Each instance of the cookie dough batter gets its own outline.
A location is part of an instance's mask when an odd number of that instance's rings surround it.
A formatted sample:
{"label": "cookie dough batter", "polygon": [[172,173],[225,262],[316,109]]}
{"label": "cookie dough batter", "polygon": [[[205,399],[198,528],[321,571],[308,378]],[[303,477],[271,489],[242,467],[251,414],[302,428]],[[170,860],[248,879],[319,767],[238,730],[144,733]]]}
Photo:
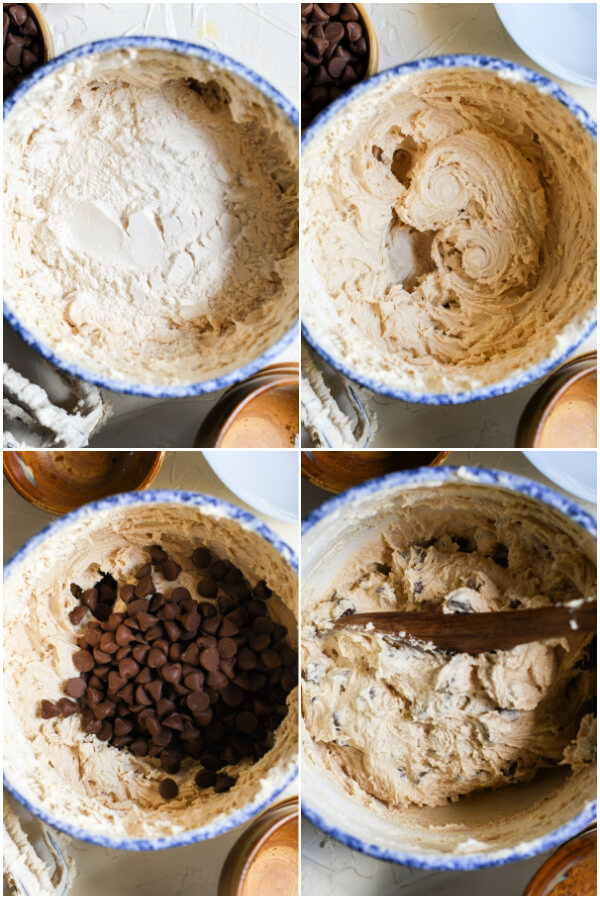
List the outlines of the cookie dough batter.
{"label": "cookie dough batter", "polygon": [[379,610],[439,610],[451,614],[540,606],[595,595],[594,547],[583,550],[580,542],[516,495],[495,496],[484,490],[475,495],[469,491],[415,489],[390,526],[339,573],[329,591],[309,595],[303,634],[303,715],[309,737],[307,756],[366,805],[377,805],[397,817],[406,806],[438,807],[477,791],[531,780],[539,769],[567,763],[575,769],[593,761],[595,749],[591,716],[595,686],[590,635],[574,633],[567,638],[520,645],[513,650],[473,655],[438,651],[434,646],[357,627],[330,631],[331,622],[346,613]]}
{"label": "cookie dough batter", "polygon": [[145,385],[173,385],[211,378],[249,362],[283,336],[297,317],[297,131],[282,111],[247,82],[203,61],[154,50],[127,50],[85,57],[45,78],[9,114],[5,128],[5,276],[5,298],[22,323],[59,356],[95,374]]}
{"label": "cookie dough batter", "polygon": [[392,388],[421,392],[460,392],[503,381],[565,351],[593,318],[595,299],[595,145],[593,139],[562,104],[513,77],[467,68],[437,69],[387,80],[350,103],[310,142],[303,157],[304,246],[303,255],[303,318],[324,349],[355,371]]}
{"label": "cookie dough batter", "polygon": [[[266,540],[214,512],[211,507],[197,509],[171,504],[116,507],[79,518],[75,524],[43,542],[6,580],[5,657],[4,771],[11,786],[44,811],[71,825],[104,835],[155,838],[179,833],[222,821],[249,802],[264,803],[293,773],[297,755],[297,687],[288,696],[289,711],[277,730],[273,748],[253,766],[246,761],[227,769],[238,781],[227,794],[215,794],[211,788],[200,792],[193,779],[199,765],[188,759],[174,776],[180,790],[176,798],[166,803],[157,788],[164,775],[157,760],[133,756],[82,732],[78,716],[41,720],[40,698],[62,696],[64,681],[77,675],[71,654],[76,651],[75,630],[67,617],[74,604],[69,585],[74,581],[85,590],[95,584],[101,571],[109,571],[122,583],[149,557],[144,548],[157,542],[184,567],[177,581],[195,594],[199,574],[189,559],[194,548],[202,543],[234,561],[249,578],[265,577],[275,594],[268,603],[272,617],[287,626],[291,644],[296,644],[297,587],[295,574]],[[157,573],[153,579],[158,589],[168,592],[172,586]],[[120,599],[114,609],[124,608]]]}

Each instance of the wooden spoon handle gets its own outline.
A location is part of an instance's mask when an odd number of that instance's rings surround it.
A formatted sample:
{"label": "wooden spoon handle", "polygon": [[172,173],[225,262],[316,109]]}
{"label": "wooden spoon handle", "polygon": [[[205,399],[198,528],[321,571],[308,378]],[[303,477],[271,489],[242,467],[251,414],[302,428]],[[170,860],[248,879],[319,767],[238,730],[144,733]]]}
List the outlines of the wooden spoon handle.
{"label": "wooden spoon handle", "polygon": [[381,612],[350,614],[336,620],[333,624],[334,629],[372,624],[374,630],[390,634],[406,634],[418,640],[433,642],[437,648],[471,653],[486,652],[493,650],[510,649],[520,644],[569,635],[574,631],[595,632],[597,625],[597,601],[592,598],[575,607],[562,605],[486,613],[466,613],[447,614],[427,612]]}

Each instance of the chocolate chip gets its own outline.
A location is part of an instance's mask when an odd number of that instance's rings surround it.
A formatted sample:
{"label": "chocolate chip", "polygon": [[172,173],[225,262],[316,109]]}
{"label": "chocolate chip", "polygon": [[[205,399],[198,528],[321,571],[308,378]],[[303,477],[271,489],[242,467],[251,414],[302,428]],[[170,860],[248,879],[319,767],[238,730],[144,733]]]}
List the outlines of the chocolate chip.
{"label": "chocolate chip", "polygon": [[130,657],[125,657],[119,661],[119,673],[124,679],[130,680],[139,674],[140,668],[139,664],[135,660]]}
{"label": "chocolate chip", "polygon": [[237,660],[238,666],[243,670],[249,670],[255,668],[258,661],[256,653],[249,648],[244,647],[239,652]]}
{"label": "chocolate chip", "polygon": [[215,560],[210,566],[209,570],[210,574],[215,580],[219,581],[223,580],[228,570],[228,564],[223,560]]}
{"label": "chocolate chip", "polygon": [[63,717],[67,717],[72,715],[79,710],[79,705],[71,699],[65,698],[61,698],[58,702],[59,709]]}
{"label": "chocolate chip", "polygon": [[216,598],[218,590],[217,584],[211,576],[206,576],[202,579],[201,579],[197,586],[198,593],[202,596],[210,598]]}
{"label": "chocolate chip", "polygon": [[135,586],[131,584],[123,584],[120,589],[120,598],[127,604],[131,603],[134,599],[135,595]]}
{"label": "chocolate chip", "polygon": [[188,601],[192,599],[190,593],[188,589],[184,587],[178,587],[173,590],[171,597],[171,602],[178,605],[181,605]]}
{"label": "chocolate chip", "polygon": [[89,672],[94,668],[95,662],[92,654],[85,650],[81,650],[73,654],[73,661],[79,672]]}
{"label": "chocolate chip", "polygon": [[[218,657],[225,659],[233,658],[237,652],[237,645],[230,637],[220,638],[217,645]],[[211,668],[204,663],[205,668]],[[206,653],[210,651],[203,651]]]}
{"label": "chocolate chip", "polygon": [[229,683],[222,691],[221,696],[226,705],[235,707],[242,703],[244,695],[242,689],[237,685]]}
{"label": "chocolate chip", "polygon": [[192,563],[199,569],[204,569],[209,566],[211,559],[211,554],[207,547],[199,547],[192,553]]}
{"label": "chocolate chip", "polygon": [[88,612],[88,607],[84,605],[79,605],[69,612],[69,619],[74,626],[78,626],[84,619]]}
{"label": "chocolate chip", "polygon": [[137,614],[137,618],[138,624],[141,630],[145,632],[152,628],[159,622],[158,618],[148,613],[141,612]]}
{"label": "chocolate chip", "polygon": [[67,681],[65,685],[65,693],[74,698],[79,699],[83,697],[87,687],[85,679],[77,677],[78,678],[72,678]]}
{"label": "chocolate chip", "polygon": [[214,787],[215,793],[221,793],[226,791],[236,784],[236,779],[230,776],[220,772],[217,776]]}
{"label": "chocolate chip", "polygon": [[167,655],[160,649],[153,648],[150,651],[147,658],[147,665],[152,668],[159,668],[163,666],[167,663]]}
{"label": "chocolate chip", "polygon": [[156,565],[162,563],[166,561],[168,557],[166,552],[160,546],[155,544],[149,547],[149,551],[151,558],[152,563]]}
{"label": "chocolate chip", "polygon": [[47,719],[55,717],[60,714],[60,708],[58,704],[48,700],[41,700],[41,715],[43,719]]}
{"label": "chocolate chip", "polygon": [[187,696],[187,707],[194,713],[199,713],[205,710],[210,704],[209,695],[204,691],[195,691]]}
{"label": "chocolate chip", "polygon": [[178,787],[175,781],[169,777],[161,781],[159,785],[159,791],[164,800],[173,800],[178,794]]}
{"label": "chocolate chip", "polygon": [[217,648],[207,648],[200,653],[199,660],[201,666],[208,671],[214,671],[218,670],[220,657],[219,652]]}
{"label": "chocolate chip", "polygon": [[217,778],[216,772],[208,769],[200,769],[195,776],[195,782],[198,787],[203,788],[207,788],[215,785]]}
{"label": "chocolate chip", "polygon": [[169,581],[174,581],[178,577],[181,572],[181,566],[172,559],[168,559],[162,566],[162,573],[164,578]]}
{"label": "chocolate chip", "polygon": [[139,598],[144,597],[155,592],[155,587],[151,577],[149,574],[148,574],[142,577],[135,588],[135,596]]}
{"label": "chocolate chip", "polygon": [[177,684],[181,681],[182,673],[182,666],[177,663],[170,663],[163,666],[160,671],[163,679],[171,684]]}

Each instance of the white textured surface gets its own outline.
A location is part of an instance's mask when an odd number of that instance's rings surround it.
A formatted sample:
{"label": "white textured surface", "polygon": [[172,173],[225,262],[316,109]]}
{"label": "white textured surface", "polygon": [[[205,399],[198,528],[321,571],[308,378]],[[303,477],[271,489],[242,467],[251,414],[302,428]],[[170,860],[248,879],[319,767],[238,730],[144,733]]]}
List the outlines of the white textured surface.
{"label": "white textured surface", "polygon": [[[72,845],[78,876],[70,891],[71,895],[122,895],[216,895],[219,873],[229,849],[246,828],[247,824],[210,841],[171,850],[138,853],[109,850],[75,840]],[[239,499],[221,483],[199,451],[166,454],[161,471],[153,484],[153,488],[195,490],[216,496],[250,511],[263,520],[297,552],[299,543],[297,527],[260,514]],[[55,519],[24,500],[4,481],[4,555],[7,559],[28,539]],[[281,798],[298,794],[297,780],[283,794]],[[243,454],[251,451],[237,451],[243,466]]]}
{"label": "white textured surface", "polygon": [[[464,873],[429,872],[382,861],[353,850],[329,837],[305,819],[302,819],[302,893],[306,896],[348,895],[394,896],[518,896],[523,894],[526,884],[549,854],[541,855],[528,860],[500,867]],[[543,475],[518,451],[491,452],[462,451],[451,453],[447,460],[447,465],[471,465],[510,471],[551,487],[568,496],[595,516],[595,505],[568,494]],[[302,479],[302,518],[333,496]]]}
{"label": "white textured surface", "polygon": [[[202,44],[220,51],[240,61],[264,77],[297,107],[299,90],[298,51],[299,20],[295,3],[246,4],[132,3],[127,4],[81,3],[47,3],[39,4],[53,35],[56,56],[82,43],[123,35],[165,36]],[[221,396],[221,392],[194,399],[164,402],[105,391],[115,415],[92,441],[91,447],[191,447],[200,424],[209,410]],[[28,377],[46,387],[53,383],[44,360],[26,345],[5,324],[4,335],[4,359]],[[273,361],[297,361],[299,352],[297,342],[293,342]]]}
{"label": "white textured surface", "polygon": [[[596,119],[596,91],[574,85],[556,78],[536,64],[520,50],[503,27],[491,3],[440,4],[436,3],[407,4],[374,3],[365,5],[374,25],[379,45],[379,71],[414,59],[452,53],[469,53],[489,55],[510,59],[539,71],[556,81]],[[490,400],[456,406],[440,407],[411,404],[374,394],[371,405],[379,419],[379,428],[371,447],[430,447],[451,448],[474,447],[513,447],[519,418],[527,402],[542,380],[518,391]],[[595,331],[574,355],[596,349]]]}

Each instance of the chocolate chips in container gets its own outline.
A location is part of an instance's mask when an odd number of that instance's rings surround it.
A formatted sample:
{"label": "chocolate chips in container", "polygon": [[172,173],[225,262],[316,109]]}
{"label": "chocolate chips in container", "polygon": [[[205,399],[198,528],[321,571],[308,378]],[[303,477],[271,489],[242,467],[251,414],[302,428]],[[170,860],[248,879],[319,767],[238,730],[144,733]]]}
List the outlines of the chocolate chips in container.
{"label": "chocolate chips in container", "polygon": [[368,67],[369,41],[359,12],[355,4],[323,4],[303,3],[301,7],[301,79],[302,107],[301,112],[302,126],[306,127],[323,108],[339,97],[365,76]]}
{"label": "chocolate chips in container", "polygon": [[27,4],[3,4],[3,92],[5,98],[35,69],[45,62],[45,53],[44,42],[38,22]]}
{"label": "chocolate chips in container", "polygon": [[[176,582],[182,567],[158,546],[149,547],[150,562],[137,569],[131,583],[121,585],[117,593],[127,609],[114,612],[118,585],[108,573],[92,588],[82,592],[75,584],[70,591],[79,603],[68,616],[74,626],[84,624],[72,662],[79,674],[65,681],[65,696],[57,701],[41,700],[40,715],[45,719],[79,713],[83,731],[125,752],[157,759],[166,775],[176,775],[185,759],[197,760],[201,767],[194,775],[197,788],[225,792],[237,781],[222,769],[244,761],[257,761],[272,747],[275,730],[287,713],[286,697],[297,682],[297,655],[286,640],[287,629],[270,618],[265,601],[272,595],[266,581],[259,581],[252,589],[241,573],[230,561],[216,558],[207,547],[196,548],[191,559],[198,572],[197,597]],[[158,784],[161,797],[168,802],[178,795],[177,781],[167,777]],[[157,590],[151,574],[154,567],[171,585],[168,596]]]}

